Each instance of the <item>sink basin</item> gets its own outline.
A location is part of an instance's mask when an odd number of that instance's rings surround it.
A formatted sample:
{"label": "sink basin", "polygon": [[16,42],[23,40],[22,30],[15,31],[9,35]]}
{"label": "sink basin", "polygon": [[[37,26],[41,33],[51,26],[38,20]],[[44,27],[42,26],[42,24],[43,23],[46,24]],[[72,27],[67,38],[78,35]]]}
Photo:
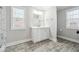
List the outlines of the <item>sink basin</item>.
{"label": "sink basin", "polygon": [[48,28],[48,26],[41,26],[39,27],[30,27],[33,28]]}

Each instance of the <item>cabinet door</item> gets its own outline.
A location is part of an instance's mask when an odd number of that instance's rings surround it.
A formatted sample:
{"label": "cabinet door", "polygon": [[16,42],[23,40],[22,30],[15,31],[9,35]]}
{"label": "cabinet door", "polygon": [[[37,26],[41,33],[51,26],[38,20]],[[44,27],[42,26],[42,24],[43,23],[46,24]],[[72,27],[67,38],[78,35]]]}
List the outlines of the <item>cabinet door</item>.
{"label": "cabinet door", "polygon": [[32,39],[35,43],[36,42],[40,40],[40,30],[37,28],[32,28]]}
{"label": "cabinet door", "polygon": [[34,28],[36,29],[32,29],[32,39],[34,42],[38,42],[49,38],[49,28]]}
{"label": "cabinet door", "polygon": [[44,28],[40,30],[40,36],[41,40],[44,40],[49,38],[49,28]]}

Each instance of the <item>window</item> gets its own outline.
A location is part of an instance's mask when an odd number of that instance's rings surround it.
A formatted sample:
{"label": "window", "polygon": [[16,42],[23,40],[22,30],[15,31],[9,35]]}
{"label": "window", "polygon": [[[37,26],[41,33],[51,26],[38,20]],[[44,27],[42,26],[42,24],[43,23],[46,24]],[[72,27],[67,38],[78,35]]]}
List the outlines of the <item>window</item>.
{"label": "window", "polygon": [[67,11],[66,14],[66,21],[67,19],[66,27],[70,29],[79,29],[79,8],[74,8],[72,9]]}
{"label": "window", "polygon": [[42,10],[37,9],[33,9],[32,13],[33,15],[32,26],[44,26],[44,11]]}
{"label": "window", "polygon": [[11,29],[24,29],[25,28],[24,19],[24,10],[20,8],[12,8],[12,20]]}

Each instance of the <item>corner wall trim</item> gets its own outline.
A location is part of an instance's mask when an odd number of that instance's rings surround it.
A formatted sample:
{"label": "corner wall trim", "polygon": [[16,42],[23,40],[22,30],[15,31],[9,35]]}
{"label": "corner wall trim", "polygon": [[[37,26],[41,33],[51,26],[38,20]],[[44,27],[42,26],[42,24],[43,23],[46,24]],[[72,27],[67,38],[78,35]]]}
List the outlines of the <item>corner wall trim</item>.
{"label": "corner wall trim", "polygon": [[58,35],[57,37],[60,38],[68,40],[74,42],[79,43],[79,41],[76,39],[74,39],[63,36]]}
{"label": "corner wall trim", "polygon": [[6,46],[7,47],[15,45],[26,42],[31,41],[31,39],[23,39],[25,40],[20,40],[15,42],[7,43]]}

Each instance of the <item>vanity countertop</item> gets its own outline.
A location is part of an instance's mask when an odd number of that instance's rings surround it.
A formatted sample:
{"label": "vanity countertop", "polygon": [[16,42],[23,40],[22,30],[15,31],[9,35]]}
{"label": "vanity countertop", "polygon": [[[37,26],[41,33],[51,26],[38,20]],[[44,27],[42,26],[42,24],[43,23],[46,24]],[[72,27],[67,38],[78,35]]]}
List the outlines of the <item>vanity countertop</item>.
{"label": "vanity countertop", "polygon": [[47,26],[42,26],[40,27],[30,27],[33,28],[50,28]]}

